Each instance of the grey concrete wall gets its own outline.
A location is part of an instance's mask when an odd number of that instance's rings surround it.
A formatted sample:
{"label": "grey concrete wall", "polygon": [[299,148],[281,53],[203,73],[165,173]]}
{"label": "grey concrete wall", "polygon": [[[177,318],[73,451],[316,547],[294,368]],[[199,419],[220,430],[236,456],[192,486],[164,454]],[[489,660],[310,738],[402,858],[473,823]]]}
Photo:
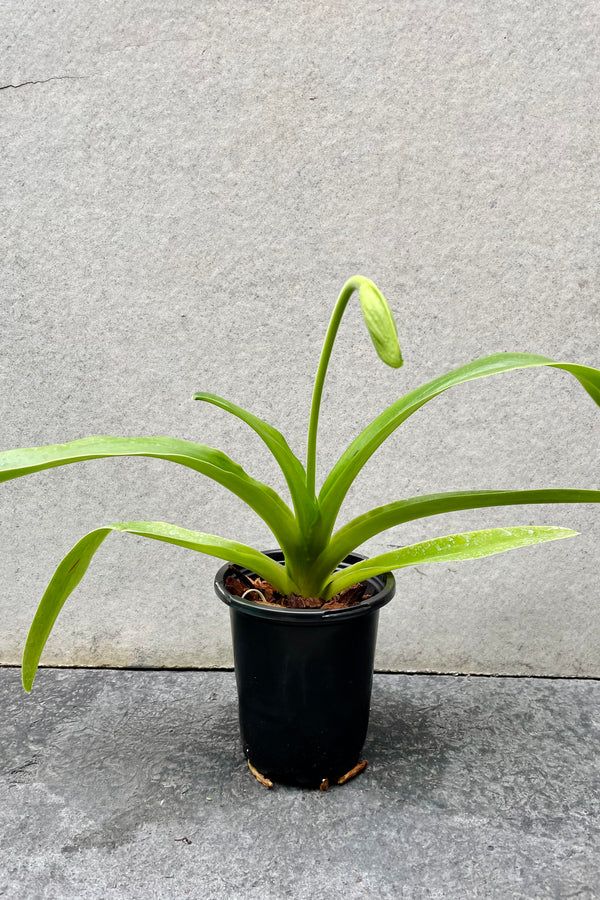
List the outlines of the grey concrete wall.
{"label": "grey concrete wall", "polygon": [[[321,475],[362,426],[402,392],[475,357],[512,348],[600,366],[598,285],[599,121],[598,6],[593,0],[357,2],[171,2],[71,3],[10,0],[1,12],[1,248],[0,448],[61,442],[92,434],[168,434],[219,446],[257,476],[284,487],[258,438],[220,411],[192,402],[194,390],[212,390],[256,411],[282,430],[303,456],[312,381],[332,304],[343,281],[356,271],[371,277],[388,296],[397,317],[406,364],[402,370],[385,369],[374,354],[355,304],[344,322],[326,386],[320,443]],[[600,676],[600,507],[562,506],[460,513],[393,529],[365,547],[369,553],[432,536],[497,524],[553,524],[574,527],[581,537],[478,561],[402,572],[395,601],[383,612],[377,664],[384,669]],[[487,488],[598,487],[600,412],[567,373],[543,370],[517,373],[457,388],[423,408],[392,437],[363,471],[343,510],[342,521],[373,505],[429,491]],[[0,552],[2,570],[0,662],[18,662],[29,621],[58,560],[87,530],[116,520],[157,519],[228,536],[264,548],[274,543],[262,522],[220,487],[166,462],[134,460],[87,462],[2,485]],[[61,616],[45,653],[46,664],[216,666],[231,664],[227,613],[211,593],[215,561],[181,549],[116,534],[108,540]]]}

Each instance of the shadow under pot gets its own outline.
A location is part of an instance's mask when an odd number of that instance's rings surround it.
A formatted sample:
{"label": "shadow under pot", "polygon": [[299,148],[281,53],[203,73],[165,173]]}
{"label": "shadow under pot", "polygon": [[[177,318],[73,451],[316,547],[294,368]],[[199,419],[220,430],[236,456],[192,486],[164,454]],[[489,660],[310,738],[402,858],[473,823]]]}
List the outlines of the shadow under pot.
{"label": "shadow under pot", "polygon": [[[215,584],[216,595],[230,607],[230,611],[242,746],[247,759],[264,776],[274,781],[317,788],[325,781],[335,783],[358,764],[367,732],[379,611],[395,594],[395,580],[391,572],[366,579],[371,596],[352,607],[334,610],[292,609],[257,603],[230,593],[224,585],[231,564],[226,564],[216,573]],[[343,568],[366,558],[353,552],[338,567]],[[283,563],[283,551],[266,551],[266,555]],[[238,574],[254,576],[251,570],[236,567]]]}

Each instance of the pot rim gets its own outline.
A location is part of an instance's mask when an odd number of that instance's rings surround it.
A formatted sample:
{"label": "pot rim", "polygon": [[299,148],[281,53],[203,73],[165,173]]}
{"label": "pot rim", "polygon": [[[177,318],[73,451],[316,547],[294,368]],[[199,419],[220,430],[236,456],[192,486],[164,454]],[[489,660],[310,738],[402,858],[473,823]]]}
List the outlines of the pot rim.
{"label": "pot rim", "polygon": [[[352,619],[367,615],[390,602],[395,594],[396,586],[394,575],[390,572],[364,579],[374,590],[374,594],[369,598],[352,607],[334,610],[310,609],[294,609],[260,604],[248,599],[230,593],[225,586],[225,576],[232,565],[243,574],[255,574],[251,569],[228,562],[219,569],[215,576],[214,585],[217,596],[230,607],[244,613],[265,619],[276,620],[281,624],[290,624],[295,623],[314,624]],[[354,552],[347,555],[336,569],[341,569],[368,558],[358,553]],[[277,561],[283,561],[284,555],[280,549],[261,551]]]}

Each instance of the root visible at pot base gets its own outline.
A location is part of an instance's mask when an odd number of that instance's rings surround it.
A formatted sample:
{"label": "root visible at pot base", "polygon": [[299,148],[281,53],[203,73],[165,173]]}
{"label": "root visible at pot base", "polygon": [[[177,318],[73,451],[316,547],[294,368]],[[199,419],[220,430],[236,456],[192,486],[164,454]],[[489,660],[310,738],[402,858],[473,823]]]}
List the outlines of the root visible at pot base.
{"label": "root visible at pot base", "polygon": [[348,772],[340,778],[338,779],[337,784],[341,785],[345,783],[353,778],[361,772],[365,770],[368,764],[367,760],[363,760],[360,762]]}
{"label": "root visible at pot base", "polygon": [[269,779],[264,776],[251,764],[250,760],[248,760],[248,766],[251,772],[254,776],[261,784],[269,789],[273,788],[273,782]]}
{"label": "root visible at pot base", "polygon": [[[368,764],[367,760],[363,760],[336,781],[338,785],[343,785],[366,769]],[[273,788],[273,781],[261,774],[252,764],[249,759],[247,761],[249,769],[258,782],[269,789]],[[323,792],[327,791],[330,785],[329,779],[323,778],[319,786],[319,790]]]}
{"label": "root visible at pot base", "polygon": [[[367,760],[362,760],[344,775],[337,779],[337,784],[341,786],[356,776],[361,772],[365,770],[368,764]],[[329,778],[323,778],[319,786],[319,791],[324,792],[328,790],[330,786]]]}

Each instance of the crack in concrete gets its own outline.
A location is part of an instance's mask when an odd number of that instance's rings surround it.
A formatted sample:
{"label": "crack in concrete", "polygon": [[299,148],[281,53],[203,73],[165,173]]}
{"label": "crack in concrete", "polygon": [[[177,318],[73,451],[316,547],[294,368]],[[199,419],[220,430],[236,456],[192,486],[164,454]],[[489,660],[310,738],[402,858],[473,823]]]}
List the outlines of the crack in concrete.
{"label": "crack in concrete", "polygon": [[8,88],[17,89],[29,85],[34,85],[43,84],[54,81],[67,80],[79,80],[88,78],[91,76],[70,76],[66,75],[64,76],[52,76],[48,78],[39,80],[31,80],[23,82],[22,83],[1,85],[0,90],[10,89]]}

